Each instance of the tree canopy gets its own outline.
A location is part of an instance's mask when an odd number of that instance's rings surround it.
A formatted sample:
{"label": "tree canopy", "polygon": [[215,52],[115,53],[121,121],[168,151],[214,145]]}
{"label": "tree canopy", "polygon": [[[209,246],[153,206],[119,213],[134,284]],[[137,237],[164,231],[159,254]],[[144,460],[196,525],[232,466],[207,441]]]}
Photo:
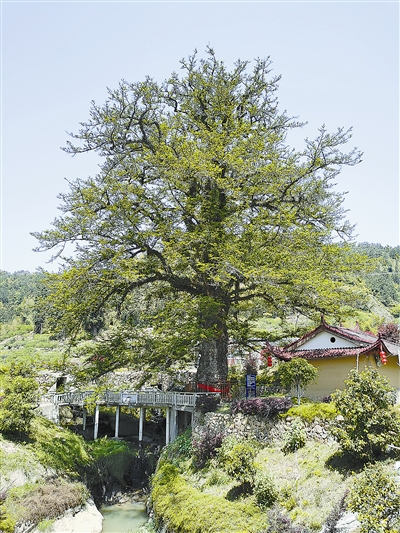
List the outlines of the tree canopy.
{"label": "tree canopy", "polygon": [[50,293],[45,303],[53,318],[53,326],[73,336],[89,316],[96,316],[107,304],[121,313],[135,305],[137,290],[147,286],[145,300],[163,298],[149,313],[147,328],[138,331],[137,325],[126,320],[127,327],[109,333],[115,352],[102,360],[108,369],[117,364],[115,353],[119,354],[120,362],[167,366],[178,360],[192,358],[193,348],[200,354],[198,376],[200,380],[226,379],[228,338],[246,339],[256,302],[277,317],[296,311],[308,314],[335,313],[341,306],[354,302],[358,287],[347,283],[352,271],[359,270],[358,260],[345,243],[352,231],[342,208],[343,194],[334,189],[334,180],[344,165],[356,165],[362,156],[357,149],[341,152],[352,132],[341,128],[330,134],[323,125],[313,140],[307,139],[301,152],[288,147],[287,133],[304,125],[278,109],[276,93],[280,77],[271,75],[271,60],[257,58],[251,71],[249,62],[238,60],[230,71],[210,47],[203,59],[196,53],[181,62],[181,73],[174,73],[162,84],[150,78],[133,84],[123,80],[116,89],[111,89],[103,106],[92,102],[89,118],[67,144],[65,151],[72,155],[96,151],[103,161],[96,176],[70,182],[70,191],[60,196],[62,215],[53,222],[53,228],[36,234],[42,250],[54,249],[60,255],[67,243],[76,243],[76,253],[58,274],[48,274]]}

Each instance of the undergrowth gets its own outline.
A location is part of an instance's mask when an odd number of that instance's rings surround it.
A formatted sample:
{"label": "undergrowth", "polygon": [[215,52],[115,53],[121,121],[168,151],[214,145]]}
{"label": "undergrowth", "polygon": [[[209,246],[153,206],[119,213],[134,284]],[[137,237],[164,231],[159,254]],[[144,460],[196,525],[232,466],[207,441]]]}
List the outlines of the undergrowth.
{"label": "undergrowth", "polygon": [[53,480],[53,481],[34,484],[26,484],[20,487],[10,489],[7,498],[2,507],[2,516],[0,519],[0,529],[6,533],[13,533],[16,524],[21,523],[38,524],[45,519],[50,520],[63,514],[67,509],[79,507],[84,504],[88,496],[88,492],[85,486],[81,483],[72,483],[65,481],[61,481]]}
{"label": "undergrowth", "polygon": [[301,418],[305,422],[310,423],[317,419],[322,420],[331,420],[335,418],[338,414],[334,404],[332,403],[321,402],[319,403],[305,403],[291,407],[287,412],[279,415],[284,418],[291,417],[297,417]]}
{"label": "undergrowth", "polygon": [[228,501],[224,498],[207,494],[190,486],[181,474],[176,466],[163,462],[152,479],[152,501],[155,514],[159,526],[163,524],[168,525],[169,529],[183,533],[198,533],[207,531],[207,533],[225,533],[240,532],[255,533],[259,532],[261,527],[267,527],[266,518],[257,506],[248,502],[235,501],[235,502]]}

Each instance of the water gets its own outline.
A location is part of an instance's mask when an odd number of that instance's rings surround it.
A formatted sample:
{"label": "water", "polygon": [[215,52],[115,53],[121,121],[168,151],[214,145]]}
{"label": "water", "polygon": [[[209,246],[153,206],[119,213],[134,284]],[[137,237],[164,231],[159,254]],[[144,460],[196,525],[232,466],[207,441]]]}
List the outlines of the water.
{"label": "water", "polygon": [[104,505],[100,507],[100,512],[104,517],[102,533],[126,533],[135,529],[144,524],[148,521],[148,517],[146,513],[145,506],[143,503],[129,501],[125,503],[112,505]]}

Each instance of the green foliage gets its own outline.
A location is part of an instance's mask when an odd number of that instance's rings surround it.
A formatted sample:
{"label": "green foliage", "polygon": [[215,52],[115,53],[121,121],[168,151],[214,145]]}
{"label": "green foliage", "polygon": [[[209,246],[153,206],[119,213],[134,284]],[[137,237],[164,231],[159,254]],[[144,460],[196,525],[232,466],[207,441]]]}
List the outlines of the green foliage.
{"label": "green foliage", "polygon": [[284,438],[284,442],[282,450],[285,454],[295,452],[299,449],[305,446],[306,440],[306,436],[305,427],[303,423],[299,418],[295,418],[290,424],[285,433]]}
{"label": "green foliage", "polygon": [[179,463],[181,460],[185,460],[189,459],[192,455],[193,450],[192,443],[192,438],[191,427],[188,427],[186,431],[182,434],[178,436],[175,440],[166,446],[163,450],[163,458],[167,459],[169,462],[174,463],[175,461]]}
{"label": "green foliage", "polygon": [[190,486],[180,474],[177,468],[167,463],[162,463],[152,479],[152,503],[159,528],[161,523],[168,524],[169,529],[183,533],[199,533],[203,531],[210,533],[257,533],[267,522],[258,508],[253,504],[246,502],[231,502],[222,497],[212,496]]}
{"label": "green foliage", "polygon": [[218,462],[225,472],[237,480],[243,483],[252,483],[255,473],[254,459],[258,451],[255,443],[247,440],[239,440],[234,437],[227,437],[223,442],[217,453]]}
{"label": "green foliage", "polygon": [[375,266],[375,272],[365,276],[365,281],[374,296],[387,307],[398,305],[400,300],[400,247],[381,246],[381,244],[365,243],[361,243],[357,245],[357,249],[374,260]]}
{"label": "green foliage", "polygon": [[3,341],[0,341],[0,358],[2,358],[2,367],[6,372],[12,364],[20,364],[28,366],[38,371],[43,370],[58,369],[62,368],[65,360],[65,356],[63,343],[58,340],[51,339],[49,334],[34,334],[31,330],[31,326],[22,326],[26,330],[28,327],[28,331],[22,331],[19,326],[9,325],[3,326],[9,332]]}
{"label": "green foliage", "polygon": [[15,336],[32,332],[32,326],[28,324],[21,324],[18,320],[14,320],[11,324],[2,324],[0,330],[0,342],[1,342]]}
{"label": "green foliage", "polygon": [[6,435],[10,435],[19,436],[30,433],[31,425],[35,415],[34,409],[37,408],[37,398],[38,384],[32,369],[26,366],[16,365],[12,365],[7,373],[7,379],[2,379],[4,384],[0,399],[0,432]]}
{"label": "green foliage", "polygon": [[199,371],[202,380],[226,379],[228,337],[244,342],[250,335],[257,308],[280,317],[298,309],[310,315],[335,311],[363,296],[360,285],[346,283],[365,263],[349,245],[334,243],[332,233],[351,234],[341,208],[344,197],[331,186],[342,167],[360,162],[358,150],[341,151],[352,135],[342,128],[331,134],[321,127],[314,140],[306,139],[304,148],[296,152],[287,145],[287,134],[302,125],[278,110],[275,97],[280,77],[270,75],[270,60],[257,59],[251,72],[246,61],[238,60],[230,71],[209,47],[205,59],[199,59],[196,53],[181,62],[180,74],[174,73],[160,85],[150,78],[138,83],[121,82],[116,90],[110,90],[104,106],[93,104],[89,119],[67,145],[66,151],[73,154],[94,150],[104,159],[99,172],[92,178],[70,182],[70,191],[62,196],[62,215],[54,221],[52,229],[36,234],[42,249],[53,249],[70,242],[80,246],[62,273],[47,275],[48,294],[42,303],[53,329],[74,337],[84,330],[87,317],[115,309],[121,317],[129,316],[136,290],[148,287],[151,300],[163,298],[161,304],[150,309],[145,321],[154,331],[148,336],[139,320],[126,320],[114,362],[169,367],[174,362],[193,360],[195,347],[200,354]]}
{"label": "green foliage", "polygon": [[280,364],[277,371],[278,376],[277,377],[284,387],[290,388],[294,387],[296,390],[298,401],[299,406],[302,394],[302,390],[308,385],[317,381],[318,377],[318,369],[306,361],[306,360],[299,357],[295,357],[288,362]]}
{"label": "green foliage", "polygon": [[324,420],[331,420],[335,418],[338,413],[336,409],[335,404],[329,403],[319,402],[321,403],[302,403],[299,405],[291,407],[287,412],[280,415],[282,418],[291,417],[297,417],[305,422],[310,423],[317,419]]}
{"label": "green foliage", "polygon": [[207,479],[205,484],[208,486],[219,486],[228,485],[231,481],[231,477],[225,472],[224,471],[214,467],[214,464],[209,475]]}
{"label": "green foliage", "polygon": [[400,417],[392,408],[395,402],[395,392],[390,385],[387,379],[374,369],[367,368],[361,372],[354,370],[350,371],[349,376],[345,383],[345,389],[336,391],[331,397],[341,418],[332,428],[332,432],[339,442],[343,451],[347,452],[362,460],[371,460],[375,458],[386,449],[388,445],[400,445]]}
{"label": "green foliage", "polygon": [[258,505],[263,509],[271,507],[274,504],[278,497],[278,491],[274,482],[271,478],[267,473],[257,473],[254,478],[253,485],[253,491]]}
{"label": "green foliage", "polygon": [[54,469],[56,472],[69,475],[72,478],[77,478],[82,475],[92,460],[85,443],[84,439],[68,430],[60,427],[41,417],[36,417],[32,425],[31,437],[32,441],[27,447],[37,458],[44,466]]}
{"label": "green foliage", "polygon": [[281,512],[278,508],[275,508],[268,512],[269,527],[262,533],[310,533],[310,530],[306,527],[299,525],[294,525],[292,520],[287,516]]}
{"label": "green foliage", "polygon": [[360,533],[398,533],[400,526],[400,489],[393,470],[381,464],[369,465],[355,480],[351,488],[348,500],[348,504],[351,510],[357,513],[361,526]]}
{"label": "green foliage", "polygon": [[114,476],[122,487],[126,487],[126,476],[131,466],[133,461],[137,456],[137,452],[133,450],[123,441],[113,441],[105,437],[92,442],[88,445],[89,451],[93,459],[89,466],[86,470],[91,479],[99,478],[106,481],[111,475]]}
{"label": "green foliage", "polygon": [[10,323],[17,318],[21,321],[21,324],[30,324],[31,329],[35,322],[36,318],[34,304],[35,297],[40,293],[41,283],[44,276],[41,272],[32,273],[21,271],[12,274],[4,271],[0,271],[0,323]]}

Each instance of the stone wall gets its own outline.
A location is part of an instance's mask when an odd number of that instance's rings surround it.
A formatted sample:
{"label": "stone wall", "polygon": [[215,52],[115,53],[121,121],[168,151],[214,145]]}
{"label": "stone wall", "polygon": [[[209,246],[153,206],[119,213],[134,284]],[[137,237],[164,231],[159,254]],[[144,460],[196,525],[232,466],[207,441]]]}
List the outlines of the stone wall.
{"label": "stone wall", "polygon": [[[206,431],[211,435],[215,435],[219,433],[226,435],[235,435],[236,437],[254,439],[265,443],[274,440],[282,440],[285,434],[292,424],[293,419],[289,417],[285,419],[268,419],[255,415],[246,415],[239,413],[234,415],[222,413],[209,413],[203,414],[196,412],[193,417],[192,430],[195,437],[200,435]],[[329,421],[316,420],[309,424],[305,424],[306,433],[308,438],[325,442],[334,442],[329,430]]]}

